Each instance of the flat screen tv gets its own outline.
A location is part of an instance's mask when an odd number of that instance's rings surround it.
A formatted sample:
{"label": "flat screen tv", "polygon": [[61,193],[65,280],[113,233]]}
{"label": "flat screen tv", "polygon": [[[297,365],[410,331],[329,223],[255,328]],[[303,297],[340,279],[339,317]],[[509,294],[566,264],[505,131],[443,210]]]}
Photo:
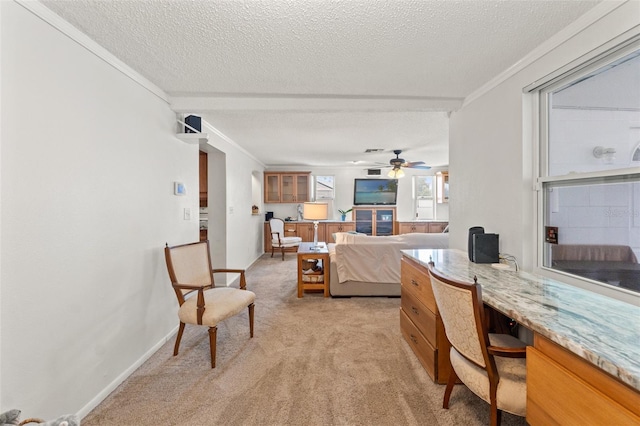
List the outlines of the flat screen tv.
{"label": "flat screen tv", "polygon": [[397,197],[397,189],[398,179],[354,179],[354,205],[395,205]]}

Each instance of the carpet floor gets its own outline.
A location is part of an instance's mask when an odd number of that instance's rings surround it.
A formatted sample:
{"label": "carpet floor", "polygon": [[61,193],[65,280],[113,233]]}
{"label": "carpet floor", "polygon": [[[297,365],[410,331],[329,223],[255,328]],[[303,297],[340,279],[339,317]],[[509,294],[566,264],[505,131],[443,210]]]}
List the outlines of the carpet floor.
{"label": "carpet floor", "polygon": [[[187,326],[182,341],[179,356],[172,357],[174,340],[170,340],[81,421],[83,426],[102,425],[463,425],[488,425],[490,407],[462,385],[455,386],[448,411],[441,408],[444,386],[433,383],[401,336],[399,325],[400,298],[324,298],[321,293],[305,293],[304,298],[297,298],[296,255],[288,254],[283,262],[279,256],[262,255],[247,271],[248,288],[256,293],[254,339],[249,338],[248,316],[245,312],[218,325],[217,368],[210,369],[208,334],[205,327]],[[503,413],[502,425],[526,425],[523,418]]]}

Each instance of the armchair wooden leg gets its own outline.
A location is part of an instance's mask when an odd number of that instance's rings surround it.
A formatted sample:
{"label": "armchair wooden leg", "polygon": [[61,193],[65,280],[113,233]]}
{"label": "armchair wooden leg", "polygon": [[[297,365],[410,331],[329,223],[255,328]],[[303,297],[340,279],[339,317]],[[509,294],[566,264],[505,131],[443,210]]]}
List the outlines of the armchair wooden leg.
{"label": "armchair wooden leg", "polygon": [[178,355],[179,347],[185,326],[185,323],[180,322],[179,329],[176,337],[176,341],[174,347],[174,351],[173,355],[175,356]]}
{"label": "armchair wooden leg", "polygon": [[254,334],[254,305],[253,303],[248,306],[249,316],[250,333],[250,337],[253,338]]}
{"label": "armchair wooden leg", "polygon": [[499,426],[501,423],[501,418],[502,410],[497,409],[497,403],[494,399],[491,404],[490,421],[490,425],[493,426]]}
{"label": "armchair wooden leg", "polygon": [[443,408],[448,409],[449,407],[449,400],[454,386],[458,378],[454,370],[452,369],[451,368],[448,381],[446,387],[443,402]]}
{"label": "armchair wooden leg", "polygon": [[273,258],[274,253],[274,249],[275,249],[273,245],[272,244],[271,257]]}
{"label": "armchair wooden leg", "polygon": [[282,254],[282,259],[284,262],[285,258],[285,251],[284,247],[281,248]]}
{"label": "armchair wooden leg", "polygon": [[217,326],[214,326],[209,328],[210,347],[211,357],[211,368],[215,368],[216,360],[216,344],[217,330]]}

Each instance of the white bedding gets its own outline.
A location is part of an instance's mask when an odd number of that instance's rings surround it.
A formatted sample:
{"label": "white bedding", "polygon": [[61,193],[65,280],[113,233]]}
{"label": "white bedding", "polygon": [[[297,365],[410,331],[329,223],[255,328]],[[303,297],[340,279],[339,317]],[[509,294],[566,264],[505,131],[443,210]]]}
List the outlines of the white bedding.
{"label": "white bedding", "polygon": [[394,236],[376,237],[343,233],[337,233],[336,237],[335,254],[335,261],[339,282],[352,281],[383,283],[400,283],[400,270],[401,250],[421,248],[448,248],[448,233],[422,233],[406,234]]}

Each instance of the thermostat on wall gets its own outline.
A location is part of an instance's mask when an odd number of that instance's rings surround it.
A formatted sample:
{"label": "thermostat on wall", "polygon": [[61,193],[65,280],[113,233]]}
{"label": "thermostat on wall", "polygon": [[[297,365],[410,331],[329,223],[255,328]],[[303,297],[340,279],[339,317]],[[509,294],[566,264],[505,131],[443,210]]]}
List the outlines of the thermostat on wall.
{"label": "thermostat on wall", "polygon": [[186,189],[185,185],[181,182],[174,182],[174,195],[186,195]]}

